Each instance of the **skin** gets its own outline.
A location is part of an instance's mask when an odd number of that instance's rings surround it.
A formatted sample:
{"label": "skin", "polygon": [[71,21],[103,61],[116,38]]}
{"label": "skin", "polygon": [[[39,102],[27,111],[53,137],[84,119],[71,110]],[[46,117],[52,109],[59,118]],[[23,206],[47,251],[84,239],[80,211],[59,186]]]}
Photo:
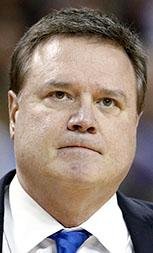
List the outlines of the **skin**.
{"label": "skin", "polygon": [[66,227],[77,226],[86,220],[104,204],[116,191],[128,172],[134,157],[136,145],[136,132],[139,119],[136,108],[137,95],[136,90],[136,79],[132,64],[123,49],[108,41],[97,41],[93,39],[77,38],[65,38],[57,36],[38,46],[33,53],[30,69],[19,97],[10,90],[8,95],[9,101],[10,129],[11,136],[14,141],[14,145],[17,167],[17,175],[22,186],[29,195],[50,214]]}

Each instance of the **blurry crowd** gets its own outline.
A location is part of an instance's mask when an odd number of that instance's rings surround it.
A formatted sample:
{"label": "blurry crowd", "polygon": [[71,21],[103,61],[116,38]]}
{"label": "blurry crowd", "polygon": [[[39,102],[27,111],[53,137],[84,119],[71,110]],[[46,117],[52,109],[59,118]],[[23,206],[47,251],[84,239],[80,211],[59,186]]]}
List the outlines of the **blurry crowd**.
{"label": "blurry crowd", "polygon": [[64,7],[82,7],[99,8],[105,13],[111,14],[113,13],[138,33],[147,50],[148,58],[148,87],[149,91],[146,98],[146,104],[145,111],[140,123],[138,134],[138,145],[135,159],[131,171],[121,187],[122,191],[129,195],[153,201],[153,0],[83,0],[85,1],[77,0],[7,0],[1,0],[0,3],[0,177],[7,171],[15,167],[12,144],[9,137],[8,124],[7,99],[7,92],[9,84],[9,72],[10,60],[13,49],[21,36],[26,32],[29,27],[43,16],[53,9],[60,9]]}

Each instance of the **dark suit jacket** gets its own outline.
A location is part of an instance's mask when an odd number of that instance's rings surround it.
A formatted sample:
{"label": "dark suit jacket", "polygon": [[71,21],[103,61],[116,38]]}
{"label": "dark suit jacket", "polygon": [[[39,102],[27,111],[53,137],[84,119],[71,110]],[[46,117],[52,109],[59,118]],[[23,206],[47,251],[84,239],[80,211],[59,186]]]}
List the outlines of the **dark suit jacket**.
{"label": "dark suit jacket", "polygon": [[[135,253],[153,253],[153,204],[146,202],[138,200],[125,197],[122,193],[117,193],[118,203],[122,211],[123,215],[125,221],[131,237],[134,247]],[[2,252],[2,243],[3,233],[4,213],[4,189],[6,185],[10,184],[15,174],[15,171],[11,171],[5,176],[0,180],[0,253]],[[123,252],[118,252],[121,253]]]}

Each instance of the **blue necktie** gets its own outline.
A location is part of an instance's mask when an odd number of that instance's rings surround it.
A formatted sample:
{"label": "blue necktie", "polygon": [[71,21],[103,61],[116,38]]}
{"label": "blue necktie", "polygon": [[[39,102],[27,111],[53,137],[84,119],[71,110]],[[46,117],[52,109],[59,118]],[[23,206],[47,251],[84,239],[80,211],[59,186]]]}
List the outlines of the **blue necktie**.
{"label": "blue necktie", "polygon": [[88,231],[84,230],[75,230],[71,231],[61,230],[57,232],[50,236],[48,237],[50,238],[54,240],[55,240],[56,244],[57,250],[58,253],[75,253],[77,250],[83,243],[91,234]]}

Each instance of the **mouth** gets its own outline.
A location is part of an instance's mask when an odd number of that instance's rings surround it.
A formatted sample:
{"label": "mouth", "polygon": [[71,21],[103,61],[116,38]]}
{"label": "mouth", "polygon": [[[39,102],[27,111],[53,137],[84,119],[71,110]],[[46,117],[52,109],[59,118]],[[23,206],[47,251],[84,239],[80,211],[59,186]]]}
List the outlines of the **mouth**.
{"label": "mouth", "polygon": [[101,152],[97,151],[97,150],[90,147],[78,145],[68,145],[70,146],[65,146],[58,149],[84,149],[92,151],[100,154],[101,156]]}

